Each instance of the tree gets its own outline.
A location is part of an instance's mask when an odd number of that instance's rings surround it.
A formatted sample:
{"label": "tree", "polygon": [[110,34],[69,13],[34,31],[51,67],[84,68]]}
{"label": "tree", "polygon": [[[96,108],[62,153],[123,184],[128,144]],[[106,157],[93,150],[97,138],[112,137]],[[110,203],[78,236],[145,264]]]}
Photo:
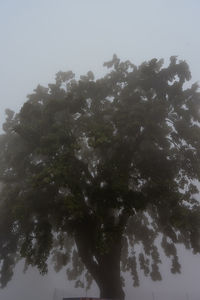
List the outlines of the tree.
{"label": "tree", "polygon": [[6,110],[7,118],[3,126],[4,132],[0,138],[0,179],[1,183],[0,210],[0,239],[1,283],[4,287],[12,276],[14,267],[19,258],[24,258],[26,265],[37,266],[42,274],[47,272],[47,259],[51,256],[57,270],[66,265],[69,280],[76,279],[76,285],[82,285],[80,274],[84,273],[89,287],[93,278],[99,287],[101,297],[124,299],[122,273],[130,270],[135,285],[139,284],[138,269],[143,270],[145,275],[155,280],[162,280],[159,270],[160,258],[160,245],[171,260],[171,273],[181,272],[176,247],[180,242],[195,253],[200,253],[200,205],[196,198],[197,186],[200,176],[200,96],[197,83],[189,87],[183,86],[191,77],[188,65],[183,61],[177,61],[176,57],[171,57],[169,67],[164,67],[162,60],[153,59],[137,67],[128,61],[122,62],[114,55],[112,61],[103,64],[111,70],[102,78],[95,80],[92,71],[75,81],[73,72],[57,72],[55,84],[49,84],[47,89],[39,85],[16,115],[10,110]]}

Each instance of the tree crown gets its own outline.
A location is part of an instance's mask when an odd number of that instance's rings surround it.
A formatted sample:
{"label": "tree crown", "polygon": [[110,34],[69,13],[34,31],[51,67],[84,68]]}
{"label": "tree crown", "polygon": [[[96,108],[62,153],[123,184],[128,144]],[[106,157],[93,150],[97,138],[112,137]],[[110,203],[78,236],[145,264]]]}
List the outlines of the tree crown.
{"label": "tree crown", "polygon": [[[191,77],[188,65],[183,61],[177,61],[177,57],[171,57],[169,65],[163,68],[163,60],[153,59],[137,67],[128,61],[122,62],[114,55],[112,60],[104,64],[110,72],[96,81],[91,71],[77,80],[72,72],[57,72],[55,84],[49,84],[47,88],[39,85],[24,104],[19,113],[15,114],[10,110],[6,110],[7,118],[3,126],[4,132],[0,138],[0,179],[1,183],[0,210],[0,241],[1,283],[3,287],[12,276],[14,266],[19,258],[25,258],[26,264],[37,266],[42,273],[47,272],[47,258],[52,255],[57,270],[72,260],[72,268],[67,268],[68,279],[78,278],[77,285],[82,284],[78,277],[84,269],[77,251],[81,252],[80,240],[87,245],[91,266],[97,266],[103,257],[121,236],[123,246],[121,256],[121,266],[123,271],[130,270],[135,284],[139,283],[137,271],[139,267],[154,280],[162,279],[158,267],[161,262],[157,244],[158,236],[162,240],[161,244],[166,254],[172,261],[171,272],[181,272],[175,245],[181,242],[196,253],[200,251],[199,234],[200,227],[199,204],[194,195],[198,192],[196,183],[200,177],[200,97],[197,84],[184,89],[184,85]],[[87,280],[91,282],[90,274],[86,273]],[[78,250],[72,246],[75,239]],[[140,244],[140,251],[133,250]]]}

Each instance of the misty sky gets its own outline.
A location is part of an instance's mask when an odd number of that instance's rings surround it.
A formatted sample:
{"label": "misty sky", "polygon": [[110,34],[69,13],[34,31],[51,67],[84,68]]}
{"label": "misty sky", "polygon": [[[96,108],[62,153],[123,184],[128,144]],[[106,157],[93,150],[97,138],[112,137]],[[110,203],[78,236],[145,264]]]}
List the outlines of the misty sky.
{"label": "misty sky", "polygon": [[[164,58],[167,63],[171,55],[177,55],[189,63],[192,74],[192,82],[200,80],[200,0],[194,0],[107,0],[0,0],[0,125],[4,120],[4,110],[8,107],[17,111],[26,99],[26,95],[32,92],[38,84],[46,85],[54,80],[54,74],[60,70],[73,70],[78,76],[92,69],[97,76],[102,75],[104,71],[102,64],[112,58],[114,52],[123,60],[128,59],[137,64],[152,58]],[[188,292],[190,299],[200,299],[200,256],[194,256],[181,248],[180,255],[183,264],[181,276],[171,276],[165,264],[163,268],[163,275],[164,279],[162,283],[154,284],[147,279],[143,279],[143,284],[141,288],[134,289],[128,279],[126,290],[127,300],[131,300],[135,293],[135,299],[151,300],[153,291],[157,299],[186,299],[185,293]],[[19,266],[16,276],[6,289],[0,291],[0,300],[36,300],[51,300],[54,288],[65,289],[65,295],[74,296],[86,293],[73,289],[73,284],[67,284],[64,272],[58,275],[51,271],[48,276],[41,278],[36,271],[32,270],[27,275],[21,275],[21,266]],[[97,296],[97,291],[95,287],[89,294]]]}

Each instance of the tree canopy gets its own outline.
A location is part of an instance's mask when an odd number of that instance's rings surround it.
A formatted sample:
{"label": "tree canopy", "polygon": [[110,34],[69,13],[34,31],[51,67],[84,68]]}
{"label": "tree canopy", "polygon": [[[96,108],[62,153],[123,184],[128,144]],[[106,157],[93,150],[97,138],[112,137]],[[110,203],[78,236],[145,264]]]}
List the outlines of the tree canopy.
{"label": "tree canopy", "polygon": [[12,278],[14,266],[23,257],[26,265],[37,266],[42,274],[48,271],[48,258],[51,257],[57,270],[66,265],[68,279],[75,280],[77,286],[82,286],[80,275],[84,273],[89,287],[93,278],[99,286],[101,297],[124,299],[122,274],[127,271],[131,273],[134,285],[139,285],[139,269],[154,280],[161,280],[159,265],[161,264],[160,247],[171,260],[171,273],[181,272],[176,247],[180,242],[195,253],[200,253],[200,206],[196,196],[198,192],[197,184],[200,178],[200,95],[197,84],[184,84],[192,78],[186,61],[178,61],[176,57],[171,57],[169,65],[165,66],[162,60],[153,59],[137,67],[129,61],[121,62],[115,54],[112,60],[103,64],[110,70],[103,78],[95,79],[91,71],[77,80],[72,72],[58,72],[54,83],[44,87],[39,85],[29,97],[18,114],[6,109],[7,116],[0,139],[0,180],[1,184],[0,201],[0,281],[3,287]]}

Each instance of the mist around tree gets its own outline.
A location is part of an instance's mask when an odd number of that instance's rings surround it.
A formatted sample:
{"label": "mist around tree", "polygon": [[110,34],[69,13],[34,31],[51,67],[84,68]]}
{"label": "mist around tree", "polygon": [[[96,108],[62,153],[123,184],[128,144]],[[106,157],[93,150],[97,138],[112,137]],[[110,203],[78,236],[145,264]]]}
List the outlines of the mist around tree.
{"label": "mist around tree", "polygon": [[18,114],[6,109],[6,119],[0,139],[0,180],[1,184],[0,201],[0,281],[3,288],[12,278],[15,265],[21,259],[25,259],[25,269],[29,266],[36,266],[43,275],[48,271],[48,262],[50,258],[57,272],[65,266],[67,274],[66,280],[74,280],[76,286],[83,286],[86,280],[86,289],[89,289],[93,280],[98,284],[101,298],[111,298],[123,300],[125,296],[123,289],[124,283],[123,274],[130,271],[134,286],[139,286],[140,272],[154,280],[161,280],[160,266],[162,262],[160,251],[170,258],[171,263],[169,267],[172,273],[180,273],[181,269],[176,246],[182,244],[195,253],[200,253],[200,205],[196,197],[198,191],[197,184],[200,178],[200,95],[197,84],[189,85],[191,75],[187,63],[171,56],[169,65],[165,67],[163,60],[153,59],[137,67],[129,61],[122,62],[115,54],[110,62],[103,63],[109,69],[104,77],[96,79],[91,71],[77,79],[72,71],[56,73],[55,83],[44,87],[40,85],[28,97]]}

